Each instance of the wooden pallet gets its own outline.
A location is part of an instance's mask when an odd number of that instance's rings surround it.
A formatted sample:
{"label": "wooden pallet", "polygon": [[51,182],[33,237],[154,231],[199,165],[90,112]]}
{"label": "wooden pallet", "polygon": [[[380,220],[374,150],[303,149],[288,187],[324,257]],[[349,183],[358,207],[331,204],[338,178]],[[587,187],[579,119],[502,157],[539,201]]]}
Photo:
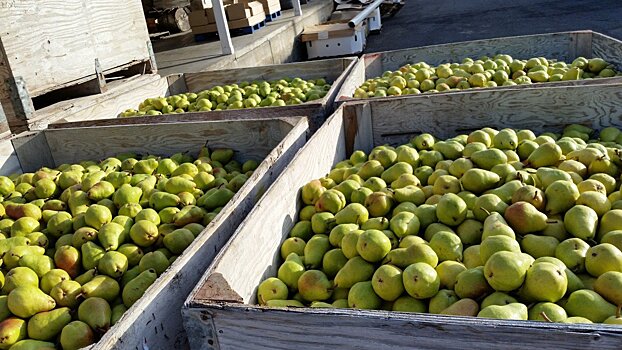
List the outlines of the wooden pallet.
{"label": "wooden pallet", "polygon": [[273,13],[269,14],[266,15],[266,22],[271,22],[276,20],[276,19],[282,15],[281,10],[280,10]]}

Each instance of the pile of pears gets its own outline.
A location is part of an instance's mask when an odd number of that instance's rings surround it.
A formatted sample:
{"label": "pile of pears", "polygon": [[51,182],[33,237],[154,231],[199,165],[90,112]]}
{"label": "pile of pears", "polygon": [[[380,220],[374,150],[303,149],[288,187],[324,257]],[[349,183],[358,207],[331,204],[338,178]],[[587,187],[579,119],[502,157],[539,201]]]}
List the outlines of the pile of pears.
{"label": "pile of pears", "polygon": [[0,178],[0,349],[78,349],[96,342],[145,292],[156,280],[195,239],[243,185],[259,164],[254,160],[248,160],[242,164],[234,159],[234,150],[225,148],[210,150],[203,146],[196,160],[187,153],[178,153],[166,158],[127,153],[98,162],[86,161],[75,164],[64,164],[54,169],[42,168],[36,172]]}
{"label": "pile of pears", "polygon": [[221,86],[215,86],[208,90],[204,90],[196,93],[186,93],[174,95],[167,97],[148,98],[139,105],[138,110],[130,109],[120,113],[119,117],[126,117],[184,113],[189,112],[198,112],[220,110],[243,109],[261,107],[295,105],[323,98],[332,87],[322,78],[314,80],[304,80],[300,78],[285,78],[279,80],[246,82]]}
{"label": "pile of pears", "polygon": [[499,54],[493,57],[482,57],[478,59],[466,58],[460,63],[455,62],[441,64],[435,67],[423,62],[412,64],[407,64],[394,71],[385,71],[381,77],[369,79],[355,90],[353,97],[358,98],[381,97],[464,90],[474,88],[484,88],[550,82],[613,77],[621,74],[614,66],[600,58],[590,58],[578,57],[571,63],[540,57],[531,58],[527,60],[515,59],[506,54]]}
{"label": "pile of pears", "polygon": [[347,160],[339,162],[325,177],[311,181],[302,187],[299,218],[280,247],[281,262],[276,276],[261,281],[256,293],[258,304],[273,307],[352,308],[550,322],[622,324],[622,193],[620,186],[622,163],[622,132],[610,126],[597,133],[585,126],[573,124],[565,127],[562,133],[535,134],[529,130],[485,128],[443,140],[425,133],[396,148],[388,145],[377,146],[368,154],[357,149]]}

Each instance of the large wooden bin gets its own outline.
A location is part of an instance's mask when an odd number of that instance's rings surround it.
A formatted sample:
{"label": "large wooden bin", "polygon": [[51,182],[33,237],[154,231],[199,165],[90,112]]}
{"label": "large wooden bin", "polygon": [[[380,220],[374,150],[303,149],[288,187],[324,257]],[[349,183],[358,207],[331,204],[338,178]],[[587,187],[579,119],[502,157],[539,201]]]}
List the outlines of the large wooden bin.
{"label": "large wooden bin", "polygon": [[[305,62],[190,73],[174,74],[154,80],[144,85],[131,88],[113,98],[104,98],[97,96],[82,99],[81,103],[89,107],[71,110],[59,111],[55,117],[40,122],[37,128],[46,127],[59,127],[111,125],[142,123],[167,123],[194,120],[209,120],[243,118],[251,113],[268,117],[281,117],[303,115],[309,116],[311,128],[315,130],[333,110],[333,103],[343,82],[358,59],[354,57]],[[305,79],[313,79],[324,78],[333,85],[324,98],[297,105],[291,105],[280,107],[265,107],[251,110],[229,110],[124,118],[116,118],[118,114],[129,108],[137,108],[142,101],[149,97],[166,96],[188,92],[197,92],[217,85],[237,83],[244,81],[281,79],[285,77],[299,77]],[[256,113],[251,111],[261,111]]]}
{"label": "large wooden bin", "polygon": [[430,96],[426,98],[405,98],[349,103],[342,105],[313,136],[249,214],[217,257],[186,301],[182,313],[192,349],[413,349],[619,349],[622,342],[622,330],[618,327],[599,324],[566,324],[508,321],[411,313],[341,309],[287,308],[260,307],[256,305],[256,289],[261,281],[276,274],[280,261],[279,247],[296,221],[302,204],[299,198],[299,189],[310,180],[325,176],[334,164],[346,158],[357,148],[368,152],[376,145],[406,143],[413,135],[426,132],[445,138],[487,126],[499,128],[529,128],[536,132],[559,131],[569,123],[581,123],[598,129],[611,125],[622,127],[622,90],[620,85],[605,85],[543,89],[497,90]]}
{"label": "large wooden bin", "polygon": [[1,161],[0,174],[7,174],[35,170],[43,166],[53,166],[89,159],[101,159],[123,152],[132,151],[144,154],[168,155],[189,150],[196,153],[208,140],[210,147],[231,147],[247,159],[263,159],[259,166],[247,182],[217,216],[167,270],[103,337],[92,349],[135,349],[166,350],[187,348],[187,339],[183,329],[180,310],[185,298],[196,284],[211,261],[258,200],[306,141],[308,132],[308,124],[304,118],[275,118],[273,119],[200,122],[159,125],[137,125],[102,127],[70,128],[26,133],[0,143]]}
{"label": "large wooden bin", "polygon": [[0,3],[0,21],[2,28],[0,35],[0,98],[10,125],[14,132],[26,130],[31,123],[50,111],[42,107],[68,98],[110,92],[118,87],[127,77],[155,72],[156,68],[152,49],[141,4],[135,1],[113,0],[90,1],[83,0],[48,1],[26,0],[8,0]]}
{"label": "large wooden bin", "polygon": [[[618,70],[622,70],[622,41],[610,37],[593,31],[571,31],[554,33],[497,38],[444,44],[365,54],[355,66],[339,92],[337,100],[339,102],[355,99],[352,96],[357,88],[368,79],[381,76],[385,71],[398,69],[405,64],[423,61],[432,65],[436,65],[448,62],[460,62],[467,57],[475,59],[482,56],[492,56],[496,54],[508,54],[515,58],[524,59],[535,57],[543,57],[571,62],[579,56],[588,58],[599,57],[615,65]],[[616,77],[573,81],[551,82],[489,88],[483,90],[498,89],[537,88],[576,85],[605,84],[621,82],[622,77]],[[448,91],[441,94],[454,93],[454,91]]]}

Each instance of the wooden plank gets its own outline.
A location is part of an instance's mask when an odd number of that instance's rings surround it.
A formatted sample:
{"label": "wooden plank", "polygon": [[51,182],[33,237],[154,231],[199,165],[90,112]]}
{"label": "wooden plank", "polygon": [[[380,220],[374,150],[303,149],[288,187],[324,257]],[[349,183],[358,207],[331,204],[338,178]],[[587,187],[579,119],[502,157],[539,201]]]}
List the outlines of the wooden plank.
{"label": "wooden plank", "polygon": [[22,0],[14,3],[13,7],[0,9],[0,21],[8,26],[3,30],[2,39],[12,71],[13,77],[21,76],[27,83],[28,90],[32,96],[36,96],[59,86],[95,73],[95,59],[99,59],[103,70],[107,71],[132,61],[143,61],[149,59],[147,44],[149,40],[141,5],[135,1],[130,3],[120,0],[54,0],[48,1]]}
{"label": "wooden plank", "polygon": [[594,32],[592,35],[591,48],[593,57],[600,57],[609,62],[615,65],[617,70],[622,70],[622,64],[621,60],[622,54],[622,48],[620,44],[620,40],[598,33]]}
{"label": "wooden plank", "polygon": [[473,91],[441,95],[430,94],[423,97],[390,99],[380,100],[372,105],[373,123],[373,138],[375,144],[389,143],[394,144],[406,142],[418,133],[429,132],[440,138],[444,138],[463,133],[467,133],[486,126],[501,128],[508,127],[520,129],[527,128],[535,132],[554,131],[560,132],[566,124],[586,122],[596,129],[611,125],[622,127],[620,112],[622,97],[621,85],[606,85],[590,86],[562,87],[561,88]]}
{"label": "wooden plank", "polygon": [[44,133],[27,132],[17,137],[13,138],[11,141],[20,164],[20,167],[23,172],[33,172],[44,166],[54,166],[54,159],[48,146],[46,136]]}
{"label": "wooden plank", "polygon": [[[141,298],[103,338],[94,346],[92,350],[109,349],[143,349],[158,350],[183,349],[188,347],[187,338],[182,325],[180,309],[185,298],[201,277],[202,273],[265,191],[291,160],[298,149],[305,144],[308,127],[304,120],[298,120],[287,135],[282,135],[282,139],[269,153],[248,181],[218,215],[173,264],[146,292],[147,297]],[[243,128],[230,131],[229,137],[236,136],[234,142],[247,137]],[[237,148],[248,153],[253,153],[249,148]],[[261,139],[254,142],[260,144]]]}
{"label": "wooden plank", "polygon": [[[210,269],[193,293],[199,295],[202,299],[219,298],[208,290],[201,290],[201,286],[207,284],[211,275],[219,274],[225,277],[231,289],[237,292],[245,303],[252,302],[255,288],[263,279],[276,274],[279,256],[278,252],[280,243],[294,224],[297,217],[298,202],[295,196],[301,186],[313,179],[323,176],[331,166],[345,157],[345,135],[343,131],[343,119],[339,117],[332,116],[310,139],[287,168],[288,175],[279,177],[257,204],[256,209],[241,224],[233,239],[222,250],[229,253],[220,255],[217,265]],[[240,271],[240,260],[243,256],[244,271]],[[245,278],[230,278],[243,273]],[[236,256],[229,252],[235,252],[241,255]]]}
{"label": "wooden plank", "polygon": [[430,132],[441,138],[487,126],[521,128],[528,127],[536,132],[548,130],[558,131],[567,124],[580,123],[597,128],[612,125],[622,127],[620,85],[606,85],[534,90],[472,92],[445,96],[429,95],[425,99],[413,97],[343,104],[301,150],[239,227],[187,299],[182,312],[192,349],[306,349],[342,347],[356,349],[398,348],[430,348],[459,349],[470,348],[507,349],[509,343],[513,349],[553,348],[558,349],[618,349],[622,339],[622,331],[606,325],[572,325],[508,321],[375,311],[292,308],[284,310],[256,306],[256,288],[263,279],[275,275],[280,263],[279,246],[295,223],[300,206],[299,189],[310,180],[325,176],[335,163],[346,158],[351,150],[358,148],[368,151],[375,145],[408,141],[408,132]]}
{"label": "wooden plank", "polygon": [[34,130],[41,130],[47,128],[50,123],[78,121],[88,117],[91,120],[114,118],[130,106],[138,106],[139,103],[148,98],[167,95],[169,87],[167,80],[156,74],[149,74],[125,79],[108,84],[108,89],[106,93],[63,101],[37,111],[36,116],[28,121],[29,129]]}
{"label": "wooden plank", "polygon": [[56,164],[71,163],[89,159],[102,159],[120,153],[132,150],[140,154],[150,154],[163,155],[192,150],[198,152],[208,139],[211,147],[231,147],[243,152],[244,156],[255,159],[262,159],[269,153],[284,136],[275,131],[270,120],[237,120],[231,121],[197,122],[181,123],[174,126],[165,124],[152,124],[117,126],[62,129],[52,129],[44,131]]}
{"label": "wooden plank", "polygon": [[184,310],[184,317],[194,319],[206,326],[213,321],[216,325],[215,338],[204,338],[202,342],[193,345],[192,349],[335,349],[445,349],[452,350],[475,349],[518,349],[522,350],[545,349],[571,350],[578,349],[619,349],[622,342],[622,333],[616,326],[556,324],[539,322],[495,320],[425,314],[351,310],[323,309],[293,309],[284,310],[228,305],[225,313],[216,308],[208,315],[200,315],[200,309],[192,308]]}
{"label": "wooden plank", "polygon": [[13,174],[21,173],[23,172],[16,153],[11,140],[12,135],[9,133],[4,133],[0,138],[0,174],[8,175]]}
{"label": "wooden plank", "polygon": [[[367,54],[362,57],[353,69],[356,74],[349,76],[344,83],[338,95],[338,101],[351,100],[354,92],[365,80],[381,76],[384,71],[397,69],[405,64],[424,61],[432,65],[436,65],[447,62],[459,62],[466,57],[476,58],[485,55],[490,56],[499,53],[505,53],[517,58],[543,57],[556,59],[570,62],[579,56],[590,57],[600,56],[618,67],[622,67],[622,42],[592,31],[575,31],[488,39],[420,47]],[[620,77],[612,78],[541,83],[535,84],[487,88],[484,90],[526,89],[567,86],[618,83],[622,81]],[[360,74],[360,70],[364,70],[364,74]],[[451,91],[443,94],[456,93]]]}

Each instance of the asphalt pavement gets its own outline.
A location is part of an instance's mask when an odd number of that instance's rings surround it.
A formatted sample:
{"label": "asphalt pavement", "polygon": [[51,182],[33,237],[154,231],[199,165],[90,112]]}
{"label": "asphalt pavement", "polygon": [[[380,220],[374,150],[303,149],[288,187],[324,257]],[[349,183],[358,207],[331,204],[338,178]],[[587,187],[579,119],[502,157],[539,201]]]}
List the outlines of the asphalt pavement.
{"label": "asphalt pavement", "polygon": [[437,0],[430,1],[413,0],[405,0],[406,4],[394,17],[384,21],[381,34],[369,36],[365,52],[374,52],[445,43],[510,36],[590,29],[622,40],[622,0],[602,0],[598,1],[580,0]]}

